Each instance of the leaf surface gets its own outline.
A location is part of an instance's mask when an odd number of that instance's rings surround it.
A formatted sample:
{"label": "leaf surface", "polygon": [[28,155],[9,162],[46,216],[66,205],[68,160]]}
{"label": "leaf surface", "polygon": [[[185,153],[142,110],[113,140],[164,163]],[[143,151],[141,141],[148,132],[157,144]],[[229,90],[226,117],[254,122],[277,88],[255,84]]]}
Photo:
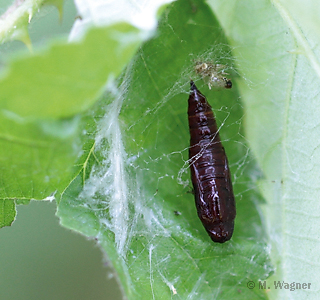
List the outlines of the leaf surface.
{"label": "leaf surface", "polygon": [[[277,270],[268,282],[270,289],[270,299],[318,299],[319,283],[315,278],[319,278],[319,244],[320,210],[319,205],[320,193],[318,175],[320,170],[319,131],[320,100],[319,95],[320,62],[319,55],[319,19],[316,15],[320,8],[319,2],[313,1],[303,2],[282,0],[272,2],[264,1],[248,3],[230,0],[227,6],[215,1],[210,1],[224,28],[237,58],[236,65],[241,75],[237,83],[245,106],[245,131],[250,146],[264,174],[264,179],[260,181],[260,188],[267,203],[262,206],[271,244],[271,258]],[[294,292],[288,288],[275,288],[275,281],[283,283],[307,283],[306,288],[297,288]]]}
{"label": "leaf surface", "polygon": [[[74,163],[81,153],[79,133],[83,123],[79,114],[90,107],[97,99],[108,79],[118,76],[125,65],[134,54],[142,38],[137,30],[129,25],[122,23],[107,27],[92,29],[83,41],[69,44],[61,43],[55,44],[47,50],[33,55],[27,55],[13,61],[2,75],[0,82],[1,93],[0,98],[1,117],[0,130],[1,183],[0,198],[4,201],[27,201],[31,199],[41,200],[48,197],[57,191],[62,192],[68,184],[74,170]],[[12,205],[4,205],[4,215],[11,216],[4,224],[13,222]]]}
{"label": "leaf surface", "polygon": [[[84,154],[79,162],[83,165],[82,171],[72,182],[63,195],[57,211],[62,225],[97,239],[116,269],[125,294],[130,299],[266,299],[265,290],[247,289],[247,281],[267,278],[272,270],[268,259],[264,233],[255,204],[261,200],[253,185],[260,173],[253,160],[242,133],[243,110],[236,85],[233,90],[212,91],[194,74],[194,61],[200,59],[207,59],[228,65],[233,71],[233,60],[220,27],[209,8],[199,0],[192,3],[176,2],[165,11],[155,38],[145,43],[120,80],[118,89],[111,92],[94,108],[95,121],[88,118],[86,135]],[[211,241],[198,219],[192,194],[188,164],[188,152],[189,138],[187,115],[187,104],[190,78],[196,80],[199,88],[207,97],[214,110],[220,128],[220,132],[230,163],[237,204],[237,216],[234,236],[229,243],[217,244]]]}

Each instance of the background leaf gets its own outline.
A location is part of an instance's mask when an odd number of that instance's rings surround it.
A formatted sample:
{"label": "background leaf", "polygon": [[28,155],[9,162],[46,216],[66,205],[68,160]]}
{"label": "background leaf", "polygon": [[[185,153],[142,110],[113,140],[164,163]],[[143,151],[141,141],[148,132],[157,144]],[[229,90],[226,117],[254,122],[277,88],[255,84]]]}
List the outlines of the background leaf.
{"label": "background leaf", "polygon": [[[126,63],[136,50],[140,40],[138,32],[134,27],[124,23],[102,28],[97,28],[90,31],[82,43],[77,43],[54,45],[45,54],[41,53],[27,58],[22,58],[13,62],[6,77],[0,83],[0,87],[3,91],[0,98],[0,108],[13,112],[22,117],[53,118],[63,118],[72,116],[83,111],[93,104],[99,93],[109,77],[117,77]],[[121,42],[121,38],[127,41],[125,45]]]}
{"label": "background leaf", "polygon": [[[135,52],[141,40],[137,30],[126,24],[118,24],[105,28],[97,28],[90,31],[85,40],[76,44],[61,44],[52,46],[47,52],[17,59],[10,66],[0,82],[2,92],[0,98],[1,118],[0,132],[1,182],[0,194],[7,220],[3,225],[9,225],[13,220],[12,205],[8,205],[7,201],[27,200],[34,199],[40,200],[49,196],[56,191],[62,191],[70,180],[75,161],[81,151],[79,143],[79,125],[80,117],[76,115],[93,104],[99,93],[109,77],[116,77]],[[128,42],[126,35],[130,37]]]}
{"label": "background leaf", "polygon": [[[111,91],[88,116],[86,134],[83,138],[86,146],[80,162],[83,166],[82,172],[75,178],[63,195],[57,212],[62,225],[97,239],[116,269],[126,295],[130,299],[169,299],[173,297],[180,299],[194,298],[209,299],[215,298],[228,299],[262,299],[267,298],[263,290],[249,290],[246,282],[266,278],[272,270],[268,260],[263,229],[254,203],[261,201],[254,187],[254,181],[261,174],[255,165],[242,134],[241,126],[243,114],[236,85],[232,91],[211,91],[200,81],[196,82],[213,107],[218,121],[223,142],[227,152],[232,172],[238,212],[234,237],[226,244],[213,244],[197,218],[193,196],[187,192],[191,189],[187,160],[189,139],[187,120],[187,104],[190,77],[196,79],[193,69],[195,59],[207,59],[229,65],[233,71],[233,60],[220,27],[208,8],[201,0],[187,3],[183,2],[174,3],[164,14],[156,37],[143,45],[133,62],[122,76],[119,89]],[[93,113],[96,121],[89,119]]]}
{"label": "background leaf", "polygon": [[[236,1],[229,1],[227,6],[217,1],[210,1],[234,49],[233,53],[238,58],[236,64],[241,76],[238,83],[246,111],[245,118],[246,137],[264,174],[264,179],[259,184],[267,203],[262,207],[272,245],[271,258],[278,272],[268,281],[270,298],[279,299],[317,299],[319,287],[317,280],[319,273],[319,252],[319,205],[319,146],[320,140],[318,132],[320,107],[319,94],[319,18],[315,17],[320,8],[319,2],[306,0],[303,5],[297,1],[276,1],[272,3],[265,1],[247,3]],[[301,288],[294,291],[287,289],[275,289],[274,280],[290,283],[310,283],[309,288]]]}

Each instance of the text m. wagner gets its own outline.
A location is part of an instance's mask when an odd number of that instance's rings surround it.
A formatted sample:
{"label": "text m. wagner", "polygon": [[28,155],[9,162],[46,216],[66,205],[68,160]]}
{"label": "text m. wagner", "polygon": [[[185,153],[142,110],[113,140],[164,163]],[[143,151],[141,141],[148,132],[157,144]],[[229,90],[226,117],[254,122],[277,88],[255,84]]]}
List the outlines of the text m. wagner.
{"label": "text m. wagner", "polygon": [[[275,281],[273,282],[275,290],[276,289],[286,289],[292,291],[299,289],[310,289],[311,287],[311,283],[303,283],[293,282],[289,283],[282,281]],[[267,289],[266,282],[267,281],[259,281],[259,289]],[[270,289],[270,287],[267,288]]]}

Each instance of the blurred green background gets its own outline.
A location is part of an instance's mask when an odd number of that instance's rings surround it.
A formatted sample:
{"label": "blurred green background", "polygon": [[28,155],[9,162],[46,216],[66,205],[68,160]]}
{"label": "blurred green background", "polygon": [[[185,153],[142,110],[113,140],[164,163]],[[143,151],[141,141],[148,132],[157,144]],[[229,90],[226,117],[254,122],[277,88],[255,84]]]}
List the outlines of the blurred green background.
{"label": "blurred green background", "polygon": [[54,300],[93,299],[97,300],[104,299],[121,299],[121,295],[115,279],[112,275],[112,269],[104,266],[102,253],[93,241],[89,241],[84,237],[60,227],[58,220],[54,215],[56,207],[55,203],[32,201],[28,206],[18,206],[17,219],[11,227],[5,227],[0,230],[0,300]]}
{"label": "blurred green background", "polygon": [[[55,300],[110,299],[114,300],[122,299],[118,285],[113,275],[113,270],[106,264],[102,253],[92,240],[88,240],[84,237],[60,227],[58,220],[55,216],[56,203],[32,201],[28,206],[18,206],[17,220],[11,226],[0,229],[0,300]],[[53,38],[66,39],[77,14],[73,1],[65,1],[63,15],[61,22],[56,8],[52,6],[46,6],[34,17],[29,25],[30,36],[34,49],[44,46]],[[17,53],[30,52],[22,42],[16,41],[0,45],[0,65],[4,66],[9,56]],[[5,0],[0,0],[0,14],[4,13],[11,1]]]}

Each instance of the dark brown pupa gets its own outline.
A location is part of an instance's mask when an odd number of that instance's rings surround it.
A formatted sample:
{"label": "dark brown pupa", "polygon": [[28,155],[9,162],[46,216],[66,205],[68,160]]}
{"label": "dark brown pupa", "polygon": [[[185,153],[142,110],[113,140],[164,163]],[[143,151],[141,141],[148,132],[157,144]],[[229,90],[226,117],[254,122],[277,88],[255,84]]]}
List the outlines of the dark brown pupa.
{"label": "dark brown pupa", "polygon": [[235,203],[231,180],[231,177],[227,159],[224,148],[221,143],[216,122],[211,107],[204,96],[197,88],[193,81],[191,81],[191,88],[188,103],[188,115],[190,134],[191,135],[189,153],[191,176],[194,191],[196,204],[198,215],[202,223],[212,240],[215,242],[223,243],[229,240],[232,236],[234,228],[234,221],[236,214]]}

